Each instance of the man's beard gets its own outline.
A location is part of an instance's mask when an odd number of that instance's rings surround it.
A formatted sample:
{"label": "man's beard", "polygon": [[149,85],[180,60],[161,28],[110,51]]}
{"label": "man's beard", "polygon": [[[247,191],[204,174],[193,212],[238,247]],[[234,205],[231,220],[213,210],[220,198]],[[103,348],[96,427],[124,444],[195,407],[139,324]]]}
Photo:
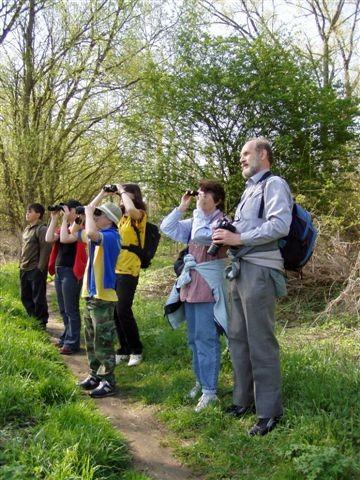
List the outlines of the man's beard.
{"label": "man's beard", "polygon": [[257,152],[254,160],[251,165],[250,165],[243,170],[242,173],[243,178],[247,180],[260,171],[261,167],[261,161],[258,153]]}

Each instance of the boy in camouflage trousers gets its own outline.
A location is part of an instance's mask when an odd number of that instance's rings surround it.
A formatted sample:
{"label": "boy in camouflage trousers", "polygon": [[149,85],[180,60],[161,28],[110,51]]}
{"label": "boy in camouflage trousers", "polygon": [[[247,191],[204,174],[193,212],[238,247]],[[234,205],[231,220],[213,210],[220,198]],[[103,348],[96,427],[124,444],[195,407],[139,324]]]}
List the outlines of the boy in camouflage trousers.
{"label": "boy in camouflage trousers", "polygon": [[[115,267],[121,246],[117,226],[122,215],[121,209],[110,201],[96,208],[93,203],[85,207],[85,229],[81,231],[78,225],[74,224],[70,233],[88,244],[88,252],[89,256],[84,278],[82,296],[87,300],[84,312],[85,341],[90,373],[88,377],[77,385],[86,390],[91,390],[90,396],[94,398],[100,398],[116,394],[114,373],[115,365],[115,354],[114,345],[115,335],[114,310],[117,299],[115,288]],[[101,373],[98,372],[101,366]]]}

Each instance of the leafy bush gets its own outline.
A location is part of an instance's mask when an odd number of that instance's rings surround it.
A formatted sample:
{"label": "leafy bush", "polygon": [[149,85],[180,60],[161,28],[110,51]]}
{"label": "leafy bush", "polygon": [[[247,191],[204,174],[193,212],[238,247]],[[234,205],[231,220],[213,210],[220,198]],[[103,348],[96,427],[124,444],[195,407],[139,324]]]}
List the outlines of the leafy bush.
{"label": "leafy bush", "polygon": [[306,480],[322,480],[357,479],[360,471],[353,460],[343,455],[338,449],[334,447],[311,445],[292,445],[286,455],[293,459],[296,470],[305,475]]}

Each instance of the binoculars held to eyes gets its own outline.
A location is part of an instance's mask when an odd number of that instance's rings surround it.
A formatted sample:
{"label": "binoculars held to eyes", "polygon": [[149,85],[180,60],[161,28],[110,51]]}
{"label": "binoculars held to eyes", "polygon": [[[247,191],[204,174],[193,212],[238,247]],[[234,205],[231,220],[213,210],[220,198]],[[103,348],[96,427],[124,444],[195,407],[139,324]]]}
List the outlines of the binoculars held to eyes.
{"label": "binoculars held to eyes", "polygon": [[108,193],[117,193],[118,191],[117,186],[114,184],[108,184],[103,186],[103,190]]}
{"label": "binoculars held to eyes", "polygon": [[189,189],[185,191],[185,194],[189,196],[194,196],[192,197],[198,196],[198,191],[194,190],[189,190]]}
{"label": "binoculars held to eyes", "polygon": [[[84,215],[85,213],[85,207],[83,206],[80,206],[76,207],[75,211],[77,215]],[[102,213],[101,209],[95,208],[94,213],[95,216],[100,216]]]}
{"label": "binoculars held to eyes", "polygon": [[84,206],[80,206],[76,207],[75,211],[77,215],[83,215],[85,214],[85,210]]}
{"label": "binoculars held to eyes", "polygon": [[52,212],[56,212],[63,211],[63,206],[66,205],[65,203],[61,202],[59,204],[51,205],[48,206],[48,211]]}

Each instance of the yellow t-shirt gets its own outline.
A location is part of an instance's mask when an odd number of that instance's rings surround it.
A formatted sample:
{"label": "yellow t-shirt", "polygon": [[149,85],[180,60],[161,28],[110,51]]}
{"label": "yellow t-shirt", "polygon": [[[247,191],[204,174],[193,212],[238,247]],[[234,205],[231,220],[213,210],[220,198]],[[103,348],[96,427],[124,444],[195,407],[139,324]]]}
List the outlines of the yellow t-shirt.
{"label": "yellow t-shirt", "polygon": [[[138,245],[138,240],[137,235],[132,225],[132,221],[139,230],[141,243],[142,248],[144,245],[146,224],[147,220],[147,216],[145,211],[141,220],[132,220],[130,216],[123,216],[119,222],[118,226],[122,241],[122,246]],[[140,275],[141,261],[138,256],[134,253],[122,248],[118,258],[115,270],[117,274],[128,274],[136,277]]]}
{"label": "yellow t-shirt", "polygon": [[[107,288],[103,287],[104,264],[103,257],[103,248],[100,244],[95,247],[93,266],[96,286],[96,295],[93,297],[99,299],[106,301],[115,302],[119,301],[115,289]],[[89,296],[88,287],[88,271],[89,269],[87,264],[84,275],[83,282],[81,297],[85,298]],[[85,231],[85,230],[81,230],[81,240],[86,244],[88,240]],[[89,262],[89,256],[88,258],[88,264]]]}

